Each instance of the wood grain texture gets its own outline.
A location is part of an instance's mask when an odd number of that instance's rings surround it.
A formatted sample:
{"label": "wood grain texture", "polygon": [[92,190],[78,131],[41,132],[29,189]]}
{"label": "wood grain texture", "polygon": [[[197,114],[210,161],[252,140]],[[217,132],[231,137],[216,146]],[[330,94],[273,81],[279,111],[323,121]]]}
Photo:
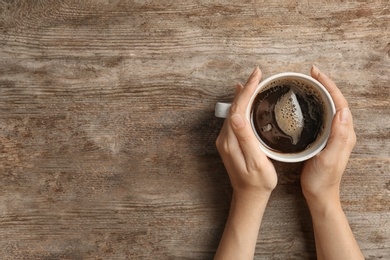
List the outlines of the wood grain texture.
{"label": "wood grain texture", "polygon": [[[222,233],[229,207],[231,192],[229,181],[214,144],[223,122],[213,117],[214,102],[232,99],[235,82],[245,82],[255,65],[259,65],[265,77],[284,71],[308,72],[313,63],[332,77],[349,101],[358,139],[342,182],[342,202],[355,236],[367,259],[390,259],[390,93],[389,82],[390,60],[390,7],[388,1],[266,1],[191,1],[49,0],[1,0],[0,8],[0,259],[212,259]],[[257,244],[255,259],[315,259],[315,248],[310,215],[300,191],[299,178],[300,164],[287,165],[275,162],[280,180],[266,210]]]}

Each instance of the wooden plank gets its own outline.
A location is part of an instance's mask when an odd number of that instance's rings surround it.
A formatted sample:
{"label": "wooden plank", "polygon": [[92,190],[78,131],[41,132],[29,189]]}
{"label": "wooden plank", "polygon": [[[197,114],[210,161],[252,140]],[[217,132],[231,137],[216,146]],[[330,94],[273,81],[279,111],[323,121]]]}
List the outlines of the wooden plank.
{"label": "wooden plank", "polygon": [[[0,2],[0,259],[212,259],[220,238],[228,213],[231,191],[229,180],[214,144],[223,122],[213,117],[214,102],[231,100],[236,82],[245,82],[254,66],[259,64],[265,77],[284,71],[308,72],[313,63],[333,78],[348,100],[352,111],[358,140],[343,179],[341,199],[352,228],[366,259],[390,259],[390,103],[389,85],[390,57],[390,10],[387,1],[274,1],[243,1],[234,4],[226,1],[111,1],[99,0],[77,1],[18,0]],[[300,191],[299,176],[301,164],[289,165],[275,162],[279,181],[266,210],[257,244],[255,259],[315,259],[315,248],[310,215]]]}

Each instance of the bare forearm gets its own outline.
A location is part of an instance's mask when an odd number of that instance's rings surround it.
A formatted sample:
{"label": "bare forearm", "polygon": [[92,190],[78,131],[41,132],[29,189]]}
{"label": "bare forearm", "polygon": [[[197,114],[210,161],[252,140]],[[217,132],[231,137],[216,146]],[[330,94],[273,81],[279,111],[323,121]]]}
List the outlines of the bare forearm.
{"label": "bare forearm", "polygon": [[255,199],[249,195],[248,196],[244,195],[244,196],[233,194],[233,197],[230,210],[229,215],[222,238],[215,256],[215,259],[253,259],[257,238],[261,222],[267,202],[268,202],[269,195],[265,195]]}
{"label": "bare forearm", "polygon": [[314,231],[316,243],[317,256],[319,260],[328,259],[336,260],[339,259],[346,260],[351,259],[352,260],[364,259],[351,230],[347,219],[343,211],[339,200],[335,199],[324,203],[310,204],[309,202],[309,207],[312,215]]}

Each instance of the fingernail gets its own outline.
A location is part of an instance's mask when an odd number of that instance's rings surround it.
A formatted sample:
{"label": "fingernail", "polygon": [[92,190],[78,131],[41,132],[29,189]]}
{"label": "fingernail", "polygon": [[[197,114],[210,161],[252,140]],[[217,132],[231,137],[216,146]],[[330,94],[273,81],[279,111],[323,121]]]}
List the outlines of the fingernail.
{"label": "fingernail", "polygon": [[320,75],[320,70],[318,69],[319,68],[314,65],[312,67],[312,69],[313,73],[318,76]]}
{"label": "fingernail", "polygon": [[252,74],[253,75],[257,74],[260,70],[258,66],[256,66]]}
{"label": "fingernail", "polygon": [[231,118],[231,121],[234,127],[237,129],[243,128],[245,125],[245,120],[241,117],[242,116],[238,114],[234,114]]}
{"label": "fingernail", "polygon": [[341,110],[340,113],[340,122],[345,124],[349,122],[350,114],[350,112],[348,108],[345,108]]}

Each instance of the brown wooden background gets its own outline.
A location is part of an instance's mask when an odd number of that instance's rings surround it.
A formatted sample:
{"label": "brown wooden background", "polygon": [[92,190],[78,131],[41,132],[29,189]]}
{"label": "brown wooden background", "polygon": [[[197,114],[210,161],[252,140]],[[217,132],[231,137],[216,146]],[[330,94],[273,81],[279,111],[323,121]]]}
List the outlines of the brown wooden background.
{"label": "brown wooden background", "polygon": [[[222,233],[229,207],[231,192],[230,183],[214,144],[222,124],[222,120],[213,118],[214,102],[232,99],[235,82],[245,82],[255,65],[259,65],[265,77],[284,71],[308,73],[313,63],[333,78],[349,101],[354,117],[358,141],[343,179],[342,202],[357,240],[367,259],[390,259],[390,75],[390,1],[311,1],[305,0],[233,1],[113,0],[0,0],[0,259],[212,259]],[[315,259],[315,252],[310,216],[300,191],[299,172],[301,165],[275,163],[279,174],[279,183],[270,200],[261,229],[255,259]]]}

